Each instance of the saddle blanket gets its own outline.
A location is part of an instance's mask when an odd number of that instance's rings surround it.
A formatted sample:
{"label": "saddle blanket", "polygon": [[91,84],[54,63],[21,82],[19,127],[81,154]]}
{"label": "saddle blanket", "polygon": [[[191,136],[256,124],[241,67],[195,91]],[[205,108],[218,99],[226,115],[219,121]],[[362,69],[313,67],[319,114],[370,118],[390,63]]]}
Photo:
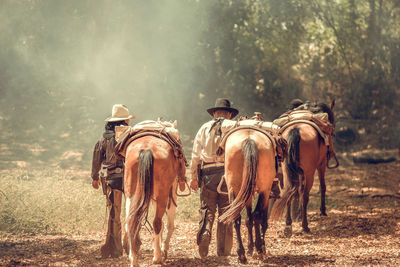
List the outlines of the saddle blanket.
{"label": "saddle blanket", "polygon": [[317,113],[315,114],[309,111],[299,110],[300,111],[295,111],[287,115],[274,120],[273,123],[274,124],[280,127],[284,126],[286,124],[289,122],[296,120],[314,120],[312,119],[320,120],[326,122],[328,122],[328,114],[326,113]]}
{"label": "saddle blanket", "polygon": [[279,126],[273,123],[274,122],[269,122],[251,119],[239,120],[241,121],[231,120],[226,119],[222,122],[221,126],[221,130],[222,134],[223,135],[232,129],[241,126],[251,126],[265,130],[275,132],[279,130]]}
{"label": "saddle blanket", "polygon": [[177,121],[172,122],[166,121],[160,121],[146,120],[136,124],[133,126],[118,126],[115,128],[116,134],[116,138],[117,142],[119,142],[126,132],[129,131],[130,133],[142,131],[143,130],[161,132],[166,133],[168,134],[176,140],[180,140],[179,136],[179,132],[177,128]]}

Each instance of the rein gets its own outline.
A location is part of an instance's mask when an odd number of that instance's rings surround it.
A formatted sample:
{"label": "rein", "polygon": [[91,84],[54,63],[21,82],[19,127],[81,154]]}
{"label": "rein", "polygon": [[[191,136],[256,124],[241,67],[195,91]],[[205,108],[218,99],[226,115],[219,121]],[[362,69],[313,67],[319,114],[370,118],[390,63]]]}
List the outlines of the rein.
{"label": "rein", "polygon": [[185,188],[186,186],[189,190],[189,192],[184,194],[178,194],[178,185],[176,188],[176,195],[180,197],[186,197],[191,195],[191,190],[189,185],[187,181],[187,179],[185,179]]}
{"label": "rein", "polygon": [[225,175],[222,176],[217,188],[217,192],[220,194],[228,195],[228,191],[226,192],[222,191],[221,189],[222,185],[225,180]]}

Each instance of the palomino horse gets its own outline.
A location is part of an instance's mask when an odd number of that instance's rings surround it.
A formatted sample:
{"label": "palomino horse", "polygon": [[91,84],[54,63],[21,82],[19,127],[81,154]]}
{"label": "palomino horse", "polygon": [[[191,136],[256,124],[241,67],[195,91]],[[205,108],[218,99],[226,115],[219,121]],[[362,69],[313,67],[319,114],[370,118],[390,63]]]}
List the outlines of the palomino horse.
{"label": "palomino horse", "polygon": [[[318,131],[311,125],[303,122],[299,122],[292,125],[283,130],[282,135],[287,141],[288,145],[288,158],[282,163],[283,181],[283,190],[281,194],[281,198],[275,203],[271,213],[271,218],[276,218],[280,217],[285,206],[287,206],[286,212],[286,225],[284,233],[288,238],[292,233],[292,218],[291,213],[299,207],[290,207],[294,205],[299,205],[299,202],[292,198],[300,196],[302,226],[303,232],[310,232],[307,219],[307,207],[309,199],[309,193],[313,185],[315,171],[318,170],[320,185],[321,204],[320,207],[321,215],[326,216],[325,199],[326,186],[325,183],[325,173],[328,162],[328,149]],[[335,102],[332,102],[331,108],[321,102],[310,109],[314,112],[323,112],[327,113],[329,122],[334,126],[334,115],[332,111]]]}
{"label": "palomino horse", "polygon": [[[225,180],[227,184],[230,203],[225,212],[220,216],[219,221],[226,223],[230,223],[234,220],[234,227],[236,232],[238,245],[238,259],[242,264],[247,262],[240,232],[241,218],[240,212],[246,206],[249,218],[247,224],[249,235],[249,240],[248,247],[251,252],[253,248],[252,230],[254,218],[255,238],[255,246],[259,255],[265,254],[265,243],[264,239],[267,228],[267,212],[269,196],[274,178],[276,173],[275,164],[275,154],[274,145],[271,139],[265,134],[259,131],[252,129],[240,129],[235,131],[226,138],[225,149]],[[255,192],[259,193],[258,202],[253,215],[252,213],[252,202]]]}
{"label": "palomino horse", "polygon": [[[173,149],[169,143],[162,139],[153,135],[142,137],[131,142],[127,147],[125,165],[124,190],[126,201],[126,220],[125,231],[126,229],[125,242],[129,248],[129,258],[132,266],[137,266],[138,254],[141,243],[139,235],[140,229],[144,220],[147,215],[151,199],[155,209],[155,215],[153,220],[154,248],[153,263],[157,264],[161,263],[165,260],[169,246],[169,242],[174,228],[174,219],[176,196],[177,177],[184,177],[185,173],[185,167],[183,159],[175,157]],[[161,249],[161,240],[163,228],[162,216],[167,212],[168,222],[167,226],[168,230],[167,236]]]}

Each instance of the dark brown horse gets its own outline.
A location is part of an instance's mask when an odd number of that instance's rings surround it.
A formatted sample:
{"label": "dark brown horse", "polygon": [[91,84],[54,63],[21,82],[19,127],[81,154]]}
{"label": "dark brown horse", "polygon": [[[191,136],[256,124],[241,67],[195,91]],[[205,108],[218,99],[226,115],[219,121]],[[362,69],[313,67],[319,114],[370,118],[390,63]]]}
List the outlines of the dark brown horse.
{"label": "dark brown horse", "polygon": [[[313,185],[315,171],[318,171],[320,185],[321,203],[320,207],[321,215],[326,216],[325,197],[326,188],[325,181],[325,173],[328,162],[328,147],[319,133],[314,127],[309,124],[303,122],[299,122],[288,127],[283,130],[282,135],[287,141],[288,145],[288,158],[282,163],[283,181],[283,189],[280,200],[279,198],[272,209],[271,219],[280,217],[285,206],[287,206],[285,235],[289,237],[292,233],[292,208],[297,208],[291,206],[300,201],[291,201],[300,196],[301,213],[302,223],[302,228],[304,232],[310,232],[307,219],[307,207],[309,199],[309,193]],[[333,101],[331,107],[322,103],[318,104],[310,109],[314,112],[323,112],[327,113],[330,124],[334,127],[334,115],[332,111],[334,103]]]}
{"label": "dark brown horse", "polygon": [[[140,242],[139,232],[144,220],[147,215],[151,199],[155,207],[155,215],[152,223],[154,238],[154,252],[153,263],[162,263],[166,258],[170,240],[174,227],[174,222],[175,204],[170,202],[176,202],[176,195],[177,177],[184,177],[185,171],[185,165],[184,160],[176,157],[170,144],[164,140],[155,136],[144,136],[133,141],[127,147],[125,165],[124,190],[126,201],[126,224],[125,228],[126,232],[125,241],[128,245],[129,255],[131,266],[138,266],[137,260],[141,241]],[[163,228],[162,216],[167,212],[168,221],[167,227],[168,231],[166,239],[161,249],[161,240]]]}
{"label": "dark brown horse", "polygon": [[[241,129],[234,132],[227,137],[225,145],[225,178],[228,188],[229,198],[231,203],[226,211],[220,216],[219,221],[226,223],[230,223],[234,222],[238,244],[237,252],[239,261],[243,263],[247,262],[240,232],[241,218],[240,212],[245,206],[249,216],[247,224],[249,235],[249,250],[253,251],[253,246],[252,229],[254,220],[256,250],[260,255],[265,254],[265,244],[264,239],[267,228],[267,215],[269,195],[276,171],[275,166],[275,149],[272,140],[262,132],[251,129]],[[252,208],[252,201],[256,192],[258,192],[258,202],[253,215]]]}

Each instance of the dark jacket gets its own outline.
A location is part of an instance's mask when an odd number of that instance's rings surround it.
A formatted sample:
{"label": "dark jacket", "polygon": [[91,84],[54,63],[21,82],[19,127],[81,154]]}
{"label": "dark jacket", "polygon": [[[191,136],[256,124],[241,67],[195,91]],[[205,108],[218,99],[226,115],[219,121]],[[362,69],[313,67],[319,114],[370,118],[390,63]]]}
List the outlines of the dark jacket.
{"label": "dark jacket", "polygon": [[91,177],[95,180],[99,179],[99,172],[101,168],[102,164],[109,170],[112,170],[116,168],[124,168],[124,163],[122,159],[115,156],[113,156],[115,147],[117,143],[115,139],[115,133],[111,130],[106,130],[103,135],[103,136],[96,144],[93,153],[92,168],[92,172]]}

